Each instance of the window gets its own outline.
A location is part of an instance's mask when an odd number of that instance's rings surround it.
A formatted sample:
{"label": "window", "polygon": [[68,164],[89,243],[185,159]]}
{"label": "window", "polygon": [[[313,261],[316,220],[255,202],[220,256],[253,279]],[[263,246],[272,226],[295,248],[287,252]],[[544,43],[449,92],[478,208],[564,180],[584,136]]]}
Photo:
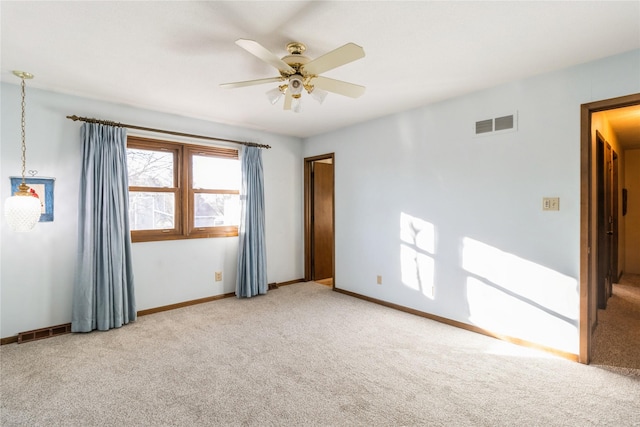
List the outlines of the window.
{"label": "window", "polygon": [[237,149],[233,149],[186,144],[129,136],[127,152],[129,187],[129,213],[132,242],[196,238],[238,236],[239,194],[241,175]]}

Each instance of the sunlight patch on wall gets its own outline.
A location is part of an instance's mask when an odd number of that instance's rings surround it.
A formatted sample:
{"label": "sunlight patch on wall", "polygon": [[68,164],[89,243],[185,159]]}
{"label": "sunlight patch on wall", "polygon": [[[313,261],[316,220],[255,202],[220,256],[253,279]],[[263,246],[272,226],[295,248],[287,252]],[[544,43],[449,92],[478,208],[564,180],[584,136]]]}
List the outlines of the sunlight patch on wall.
{"label": "sunlight patch on wall", "polygon": [[402,283],[406,286],[421,293],[428,298],[433,299],[435,294],[434,274],[435,262],[433,257],[435,254],[435,228],[431,223],[401,212],[400,221],[400,237],[402,242],[400,248],[401,269]]}
{"label": "sunlight patch on wall", "polygon": [[469,319],[473,324],[488,330],[574,353],[578,352],[578,320],[579,298],[576,279],[562,274],[556,271],[470,238],[463,238],[462,267],[471,274],[467,278],[467,297],[470,315]]}

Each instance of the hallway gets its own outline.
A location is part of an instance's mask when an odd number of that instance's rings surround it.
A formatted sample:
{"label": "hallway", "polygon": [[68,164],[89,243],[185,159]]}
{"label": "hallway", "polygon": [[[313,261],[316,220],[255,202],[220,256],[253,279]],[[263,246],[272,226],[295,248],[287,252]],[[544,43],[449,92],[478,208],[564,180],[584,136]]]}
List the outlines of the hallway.
{"label": "hallway", "polygon": [[613,295],[608,301],[606,310],[598,310],[598,323],[593,335],[593,354],[591,365],[640,377],[640,274],[624,274],[619,283],[613,285]]}

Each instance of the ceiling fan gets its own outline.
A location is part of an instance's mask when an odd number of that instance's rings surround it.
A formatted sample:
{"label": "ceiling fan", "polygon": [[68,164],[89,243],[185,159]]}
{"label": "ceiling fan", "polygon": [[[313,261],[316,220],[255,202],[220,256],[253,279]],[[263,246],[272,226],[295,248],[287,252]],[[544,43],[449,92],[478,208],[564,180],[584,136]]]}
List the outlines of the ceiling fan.
{"label": "ceiling fan", "polygon": [[300,100],[302,91],[306,90],[312,97],[321,103],[329,92],[355,98],[362,96],[366,87],[343,81],[320,76],[322,73],[354,61],[365,56],[364,49],[353,43],[348,43],[315,59],[311,59],[303,55],[306,49],[305,44],[298,42],[287,43],[286,48],[289,54],[280,58],[254,40],[238,39],[235,43],[268,64],[278,69],[281,76],[245,81],[221,84],[222,88],[235,88],[277,82],[286,82],[267,92],[268,99],[275,105],[284,94],[284,109],[296,112],[301,112]]}

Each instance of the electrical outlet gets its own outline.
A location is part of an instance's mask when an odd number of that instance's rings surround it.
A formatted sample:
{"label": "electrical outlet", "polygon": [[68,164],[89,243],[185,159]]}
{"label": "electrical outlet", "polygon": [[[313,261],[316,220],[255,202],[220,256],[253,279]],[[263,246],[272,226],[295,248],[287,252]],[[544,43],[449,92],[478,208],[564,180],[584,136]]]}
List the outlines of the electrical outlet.
{"label": "electrical outlet", "polygon": [[221,281],[222,281],[222,272],[215,272],[215,280],[216,282]]}
{"label": "electrical outlet", "polygon": [[383,276],[379,275],[377,277],[377,284],[380,285],[382,284],[382,277]]}
{"label": "electrical outlet", "polygon": [[543,210],[548,211],[558,211],[559,209],[559,198],[555,197],[555,198],[544,197],[543,200]]}

